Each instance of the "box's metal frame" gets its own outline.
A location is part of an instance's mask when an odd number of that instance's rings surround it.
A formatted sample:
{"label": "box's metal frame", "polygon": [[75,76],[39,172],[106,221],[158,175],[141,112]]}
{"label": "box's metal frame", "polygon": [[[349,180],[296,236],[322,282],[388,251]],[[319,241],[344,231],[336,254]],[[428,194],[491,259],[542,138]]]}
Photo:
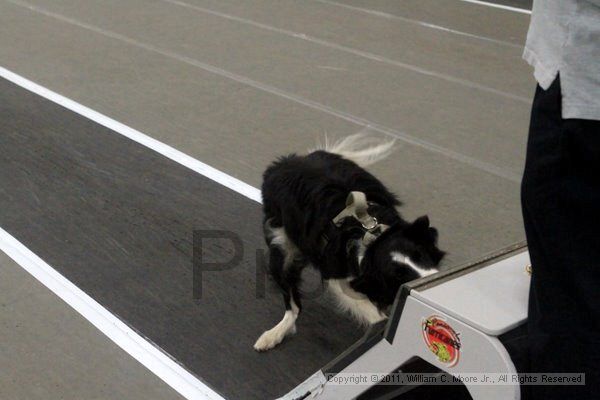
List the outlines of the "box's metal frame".
{"label": "box's metal frame", "polygon": [[[522,242],[488,255],[481,259],[403,285],[399,291],[389,319],[371,327],[362,338],[331,362],[279,400],[299,400],[310,399],[329,400],[352,399],[356,398],[369,389],[369,385],[342,385],[330,382],[336,374],[366,373],[390,374],[416,359],[421,359],[430,362],[444,372],[454,376],[463,373],[501,373],[512,374],[517,372],[509,354],[497,336],[490,335],[423,302],[411,295],[412,291],[421,291],[461,277],[527,251],[526,243]],[[462,356],[461,362],[450,368],[442,362],[436,362],[435,356],[424,346],[420,329],[415,329],[423,319],[432,315],[440,315],[461,334],[461,343],[469,343],[470,353]],[[474,400],[520,400],[519,384],[492,385],[474,385],[466,383],[465,386]],[[414,386],[404,388],[405,392],[411,390]],[[399,388],[397,395],[402,392],[403,388]]]}

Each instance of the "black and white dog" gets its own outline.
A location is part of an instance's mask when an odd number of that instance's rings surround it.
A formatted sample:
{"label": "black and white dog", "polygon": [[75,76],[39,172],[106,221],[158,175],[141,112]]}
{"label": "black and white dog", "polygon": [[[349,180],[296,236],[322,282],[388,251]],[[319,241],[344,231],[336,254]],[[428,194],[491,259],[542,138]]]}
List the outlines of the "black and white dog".
{"label": "black and white dog", "polygon": [[423,216],[410,223],[402,219],[396,208],[401,203],[381,182],[363,168],[389,155],[393,146],[393,142],[381,142],[363,134],[356,134],[304,156],[294,154],[281,158],[268,167],[264,174],[262,188],[265,238],[269,248],[269,272],[281,290],[286,310],[283,319],[276,326],[262,334],[253,347],[258,351],[265,351],[278,345],[285,336],[296,332],[295,323],[301,309],[300,283],[302,270],[308,265],[315,267],[343,310],[349,312],[361,323],[372,324],[386,318],[401,284],[436,272],[444,253],[437,246],[437,230],[429,225],[428,216]]}

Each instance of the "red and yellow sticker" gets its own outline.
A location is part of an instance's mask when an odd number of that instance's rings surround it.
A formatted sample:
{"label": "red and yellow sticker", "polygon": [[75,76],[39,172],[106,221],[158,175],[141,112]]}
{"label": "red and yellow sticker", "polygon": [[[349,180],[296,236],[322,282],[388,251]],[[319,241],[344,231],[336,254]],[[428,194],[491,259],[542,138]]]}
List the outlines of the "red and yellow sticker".
{"label": "red and yellow sticker", "polygon": [[438,361],[445,364],[449,367],[453,367],[458,363],[460,356],[461,343],[459,335],[441,316],[433,315],[429,317],[422,319],[422,332],[424,340],[429,350],[436,355]]}

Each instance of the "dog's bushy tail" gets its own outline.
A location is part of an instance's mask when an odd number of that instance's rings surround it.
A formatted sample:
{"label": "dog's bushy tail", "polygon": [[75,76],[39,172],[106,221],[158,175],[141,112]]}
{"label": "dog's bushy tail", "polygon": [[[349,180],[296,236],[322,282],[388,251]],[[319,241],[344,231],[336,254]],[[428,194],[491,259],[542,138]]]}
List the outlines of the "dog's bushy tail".
{"label": "dog's bushy tail", "polygon": [[384,159],[392,153],[395,145],[395,140],[391,139],[384,139],[372,136],[364,132],[360,132],[335,141],[330,143],[325,136],[325,144],[320,146],[319,149],[332,153],[337,154],[345,158],[354,162],[362,167],[366,167]]}

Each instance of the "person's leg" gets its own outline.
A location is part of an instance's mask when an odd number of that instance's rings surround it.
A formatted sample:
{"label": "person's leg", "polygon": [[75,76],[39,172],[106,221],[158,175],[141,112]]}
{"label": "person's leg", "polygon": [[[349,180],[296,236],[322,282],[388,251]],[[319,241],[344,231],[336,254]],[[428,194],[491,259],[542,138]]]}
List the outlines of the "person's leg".
{"label": "person's leg", "polygon": [[600,367],[600,177],[597,172],[600,168],[600,121],[562,120],[561,115],[561,98],[559,79],[547,90],[538,89],[533,104],[525,170],[522,185],[522,205],[525,228],[533,269],[529,305],[529,343],[531,372],[585,372],[587,385],[583,387],[573,386],[538,386],[526,388],[531,399],[589,399],[599,394],[597,371]]}

